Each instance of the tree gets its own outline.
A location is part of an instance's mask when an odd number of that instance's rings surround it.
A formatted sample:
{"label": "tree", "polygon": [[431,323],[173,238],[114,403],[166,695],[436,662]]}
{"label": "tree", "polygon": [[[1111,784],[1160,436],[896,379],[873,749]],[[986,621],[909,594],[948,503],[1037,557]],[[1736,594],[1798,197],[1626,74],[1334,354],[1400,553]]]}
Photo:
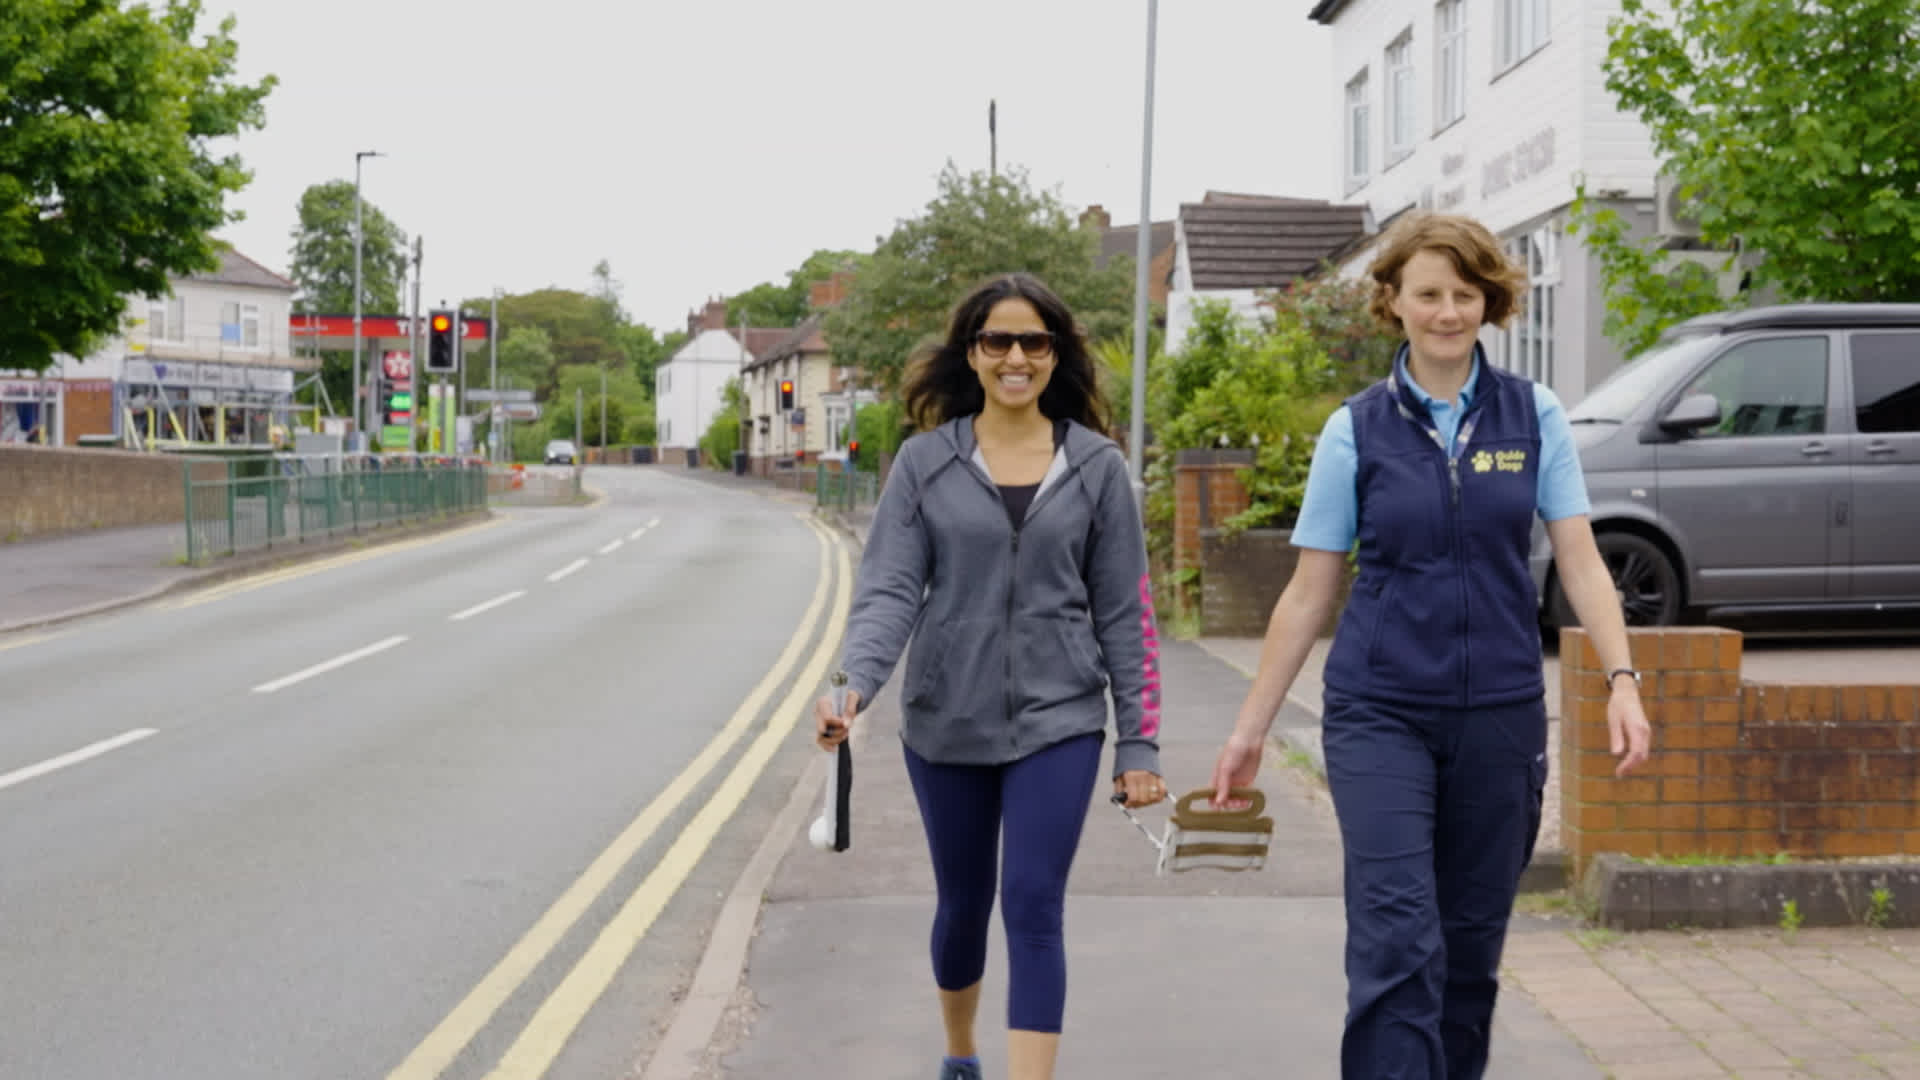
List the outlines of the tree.
{"label": "tree", "polygon": [[[335,315],[353,311],[355,190],[351,181],[337,180],[308,187],[300,199],[289,273],[311,310]],[[402,310],[401,291],[407,272],[406,234],[375,205],[362,199],[361,304],[365,312],[396,313]]]}
{"label": "tree", "polygon": [[[342,315],[353,311],[354,261],[354,185],[349,181],[337,180],[308,187],[299,201],[289,275],[300,289],[304,311]],[[408,259],[405,234],[373,203],[361,200],[361,302],[364,312],[395,313],[401,310],[401,294]],[[343,406],[352,400],[352,350],[332,349],[322,352],[321,378],[330,402]]]}
{"label": "tree", "polygon": [[766,282],[727,299],[727,318],[730,326],[744,321],[747,325],[765,327],[788,327],[797,325],[811,314],[811,287],[817,282],[828,280],[838,270],[856,270],[869,260],[870,256],[853,251],[820,249],[811,254],[799,267],[790,272],[785,285]]}
{"label": "tree", "polygon": [[0,21],[0,233],[0,368],[43,370],[57,353],[86,356],[100,339],[119,332],[130,294],[155,298],[170,293],[170,278],[217,268],[221,244],[211,234],[239,216],[225,208],[225,198],[251,180],[237,155],[214,156],[216,141],[264,124],[263,102],[276,82],[271,75],[252,85],[233,82],[237,50],[232,16],[198,43],[193,40],[201,10],[199,0],[166,0],[162,8],[67,0],[9,0]]}
{"label": "tree", "polygon": [[707,466],[717,468],[730,468],[733,453],[740,449],[742,419],[747,413],[747,402],[745,392],[738,378],[730,378],[723,389],[723,407],[711,420],[707,431],[698,442]]}
{"label": "tree", "polygon": [[898,389],[906,359],[921,342],[943,335],[952,308],[966,292],[996,274],[1021,270],[1038,276],[1067,302],[1095,341],[1124,332],[1131,316],[1132,262],[1119,257],[1101,271],[1093,265],[1098,241],[1094,233],[1080,227],[1054,193],[1032,191],[1023,172],[1014,169],[994,177],[978,171],[964,176],[950,163],[938,179],[939,194],[919,217],[901,222],[857,273],[846,300],[826,316],[825,329],[837,362],[861,367],[873,384],[888,390]]}
{"label": "tree", "polygon": [[498,368],[503,387],[533,389],[551,387],[555,378],[551,340],[546,331],[538,326],[520,326],[508,332],[498,347]]}
{"label": "tree", "polygon": [[[601,431],[602,403],[598,394],[584,398],[585,413],[581,419],[580,430],[586,446],[606,447],[626,429],[626,414],[621,401],[609,394],[605,401],[606,432]],[[554,402],[551,409],[546,414],[552,437],[572,439],[575,429],[575,399],[569,394],[565,399]]]}
{"label": "tree", "polygon": [[[1695,209],[1702,241],[1717,251],[1750,253],[1752,290],[1772,289],[1783,300],[1873,301],[1911,298],[1920,288],[1920,109],[1920,59],[1911,0],[1696,0],[1672,5],[1623,0],[1621,14],[1610,22],[1606,85],[1622,106],[1646,124],[1654,150]],[[1575,221],[1589,232],[1609,291],[1609,333],[1626,348],[1644,344],[1665,325],[1708,304],[1725,306],[1702,267],[1676,288],[1647,243],[1629,240],[1618,215],[1585,202]]]}

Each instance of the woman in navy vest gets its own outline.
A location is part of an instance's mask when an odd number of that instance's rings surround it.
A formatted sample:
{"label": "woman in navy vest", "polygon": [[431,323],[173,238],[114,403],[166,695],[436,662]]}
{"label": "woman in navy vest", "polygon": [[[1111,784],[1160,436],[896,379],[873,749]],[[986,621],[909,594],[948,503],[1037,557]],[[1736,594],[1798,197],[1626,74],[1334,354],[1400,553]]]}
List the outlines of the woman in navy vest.
{"label": "woman in navy vest", "polygon": [[1423,215],[1395,230],[1370,268],[1374,314],[1406,335],[1389,378],[1350,398],[1327,421],[1318,442],[1293,542],[1300,550],[1296,571],[1272,612],[1257,675],[1215,769],[1216,800],[1254,780],[1269,727],[1332,608],[1350,551],[1357,551],[1358,572],[1326,663],[1322,741],[1344,847],[1348,1008],[1341,1058],[1347,1080],[1479,1079],[1486,1068],[1501,951],[1520,875],[1532,854],[1548,767],[1538,604],[1528,559],[1535,514],[1545,521],[1562,586],[1610,674],[1609,734],[1621,775],[1645,761],[1650,737],[1615,588],[1594,542],[1585,487],[1566,416],[1551,390],[1489,365],[1477,341],[1482,325],[1504,326],[1520,306],[1526,280],[1481,223],[1454,215]]}

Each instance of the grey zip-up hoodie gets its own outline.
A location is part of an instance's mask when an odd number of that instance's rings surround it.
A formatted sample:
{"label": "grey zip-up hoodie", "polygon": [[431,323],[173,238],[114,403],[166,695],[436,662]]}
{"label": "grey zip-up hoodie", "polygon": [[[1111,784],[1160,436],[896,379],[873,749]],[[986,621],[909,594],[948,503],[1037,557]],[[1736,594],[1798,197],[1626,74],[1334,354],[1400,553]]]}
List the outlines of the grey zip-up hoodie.
{"label": "grey zip-up hoodie", "polygon": [[903,688],[903,739],[919,756],[945,764],[1005,763],[1067,738],[1105,729],[1110,686],[1116,727],[1114,774],[1137,769],[1158,773],[1159,681],[1157,637],[1143,532],[1123,454],[1114,442],[1072,422],[1020,527],[1015,529],[978,450],[970,416],[911,437],[902,445],[880,498],[861,560],[842,665],[863,708],[875,698],[911,637]]}

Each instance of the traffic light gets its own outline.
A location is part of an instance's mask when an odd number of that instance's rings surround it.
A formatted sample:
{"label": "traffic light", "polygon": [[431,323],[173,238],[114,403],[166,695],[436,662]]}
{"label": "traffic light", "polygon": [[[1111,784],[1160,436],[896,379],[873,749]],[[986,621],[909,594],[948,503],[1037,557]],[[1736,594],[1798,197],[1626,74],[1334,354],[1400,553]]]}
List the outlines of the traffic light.
{"label": "traffic light", "polygon": [[847,454],[847,460],[849,465],[854,465],[858,463],[860,444],[856,438],[848,442],[846,450]]}
{"label": "traffic light", "polygon": [[443,310],[437,310],[430,313],[426,371],[432,373],[451,373],[456,371],[458,366],[458,324],[454,312]]}
{"label": "traffic light", "polygon": [[783,411],[794,409],[794,383],[790,380],[783,380],[779,385],[780,399],[780,407]]}

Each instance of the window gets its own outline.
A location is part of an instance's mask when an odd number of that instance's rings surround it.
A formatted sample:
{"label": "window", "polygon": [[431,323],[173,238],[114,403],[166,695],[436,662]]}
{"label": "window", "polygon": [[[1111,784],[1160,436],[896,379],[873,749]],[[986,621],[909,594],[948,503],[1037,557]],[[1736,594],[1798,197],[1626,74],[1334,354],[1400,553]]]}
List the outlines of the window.
{"label": "window", "polygon": [[1369,115],[1367,72],[1363,71],[1346,86],[1346,110],[1347,114],[1346,133],[1346,170],[1349,189],[1356,188],[1365,184],[1370,174],[1370,166],[1368,157]]}
{"label": "window", "polygon": [[1700,438],[1711,437],[1822,434],[1826,429],[1828,366],[1826,337],[1765,338],[1736,345],[1718,358],[1682,392],[1681,398],[1702,393],[1711,394],[1720,404],[1722,420],[1718,426],[1699,431]]}
{"label": "window", "polygon": [[247,348],[256,349],[261,345],[261,326],[260,309],[258,305],[248,304],[241,306],[242,345]]}
{"label": "window", "polygon": [[1549,41],[1549,0],[1497,0],[1499,13],[1497,28],[1496,71],[1502,71],[1515,65],[1543,47]]}
{"label": "window", "polygon": [[1920,334],[1911,333],[1853,334],[1850,347],[1857,430],[1863,434],[1920,433]]}
{"label": "window", "polygon": [[1444,129],[1464,117],[1466,92],[1466,28],[1464,0],[1440,0],[1436,8],[1435,25],[1435,130]]}
{"label": "window", "polygon": [[1559,226],[1550,222],[1509,243],[1508,252],[1528,273],[1528,287],[1521,310],[1496,341],[1496,362],[1506,369],[1551,387],[1555,376],[1555,334],[1558,294],[1561,274],[1559,258]]}
{"label": "window", "polygon": [[150,303],[148,328],[149,342],[185,342],[184,297],[170,297],[155,300]]}
{"label": "window", "polygon": [[1407,31],[1386,50],[1385,62],[1387,101],[1387,158],[1389,165],[1411,154],[1414,146],[1414,77],[1411,35]]}

